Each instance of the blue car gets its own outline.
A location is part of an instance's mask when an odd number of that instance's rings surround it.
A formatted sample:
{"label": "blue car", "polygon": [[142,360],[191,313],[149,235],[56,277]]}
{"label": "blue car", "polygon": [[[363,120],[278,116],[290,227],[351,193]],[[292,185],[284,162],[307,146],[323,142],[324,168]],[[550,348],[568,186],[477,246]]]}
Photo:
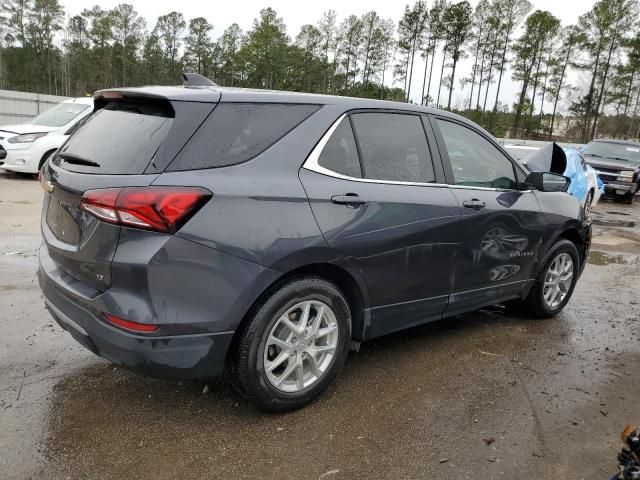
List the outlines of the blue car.
{"label": "blue car", "polygon": [[578,149],[570,147],[563,148],[553,142],[541,147],[537,146],[508,144],[504,145],[505,149],[514,156],[530,171],[549,171],[562,174],[572,180],[567,192],[578,198],[581,204],[587,213],[596,205],[604,191],[604,184],[593,168],[586,163],[582,155]]}

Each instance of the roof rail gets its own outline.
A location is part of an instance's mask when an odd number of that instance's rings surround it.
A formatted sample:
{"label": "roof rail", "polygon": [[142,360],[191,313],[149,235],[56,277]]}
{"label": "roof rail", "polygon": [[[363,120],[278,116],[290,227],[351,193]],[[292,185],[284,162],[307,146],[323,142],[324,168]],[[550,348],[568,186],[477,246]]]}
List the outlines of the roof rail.
{"label": "roof rail", "polygon": [[183,78],[183,86],[188,87],[213,86],[219,86],[209,79],[199,74],[195,73],[186,73],[186,72],[182,74]]}

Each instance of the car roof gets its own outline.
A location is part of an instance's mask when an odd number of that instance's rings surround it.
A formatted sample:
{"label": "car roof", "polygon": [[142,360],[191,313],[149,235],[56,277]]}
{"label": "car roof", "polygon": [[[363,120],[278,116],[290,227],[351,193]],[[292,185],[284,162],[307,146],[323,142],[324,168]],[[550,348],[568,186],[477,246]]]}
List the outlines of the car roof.
{"label": "car roof", "polygon": [[638,142],[631,141],[627,140],[615,139],[595,139],[591,142],[596,143],[608,143],[624,145],[632,146],[636,147],[640,147],[640,143]]}
{"label": "car roof", "polygon": [[112,88],[96,91],[93,97],[99,97],[112,92],[134,95],[148,96],[176,101],[211,102],[254,102],[277,103],[297,103],[342,106],[346,109],[353,109],[362,108],[404,110],[408,111],[435,114],[453,119],[479,128],[476,124],[463,117],[447,111],[408,103],[352,97],[285,91],[213,86],[184,87],[180,86],[145,86],[143,87]]}

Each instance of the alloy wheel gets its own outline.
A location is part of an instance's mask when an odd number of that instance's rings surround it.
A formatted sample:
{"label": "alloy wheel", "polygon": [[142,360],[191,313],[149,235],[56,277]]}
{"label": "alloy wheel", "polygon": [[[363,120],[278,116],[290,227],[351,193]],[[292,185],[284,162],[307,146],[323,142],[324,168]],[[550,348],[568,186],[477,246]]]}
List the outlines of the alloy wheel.
{"label": "alloy wheel", "polygon": [[555,257],[549,266],[545,277],[543,289],[543,297],[546,304],[549,308],[554,309],[561,305],[568,294],[571,287],[574,274],[574,266],[572,257],[566,253],[562,253]]}
{"label": "alloy wheel", "polygon": [[326,303],[316,300],[309,300],[297,304],[287,310],[276,322],[267,336],[264,351],[264,370],[271,385],[284,392],[294,393],[305,389],[318,381],[328,370],[336,353],[339,331],[335,314]]}

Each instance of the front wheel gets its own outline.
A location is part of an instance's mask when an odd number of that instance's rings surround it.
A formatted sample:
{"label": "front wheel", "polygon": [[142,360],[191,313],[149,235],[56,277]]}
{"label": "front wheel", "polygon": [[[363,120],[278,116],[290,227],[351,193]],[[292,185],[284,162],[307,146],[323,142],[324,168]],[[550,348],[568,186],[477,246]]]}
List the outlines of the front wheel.
{"label": "front wheel", "polygon": [[527,311],[540,318],[547,318],[555,316],[564,308],[570,299],[576,284],[580,268],[580,261],[578,252],[574,244],[568,240],[559,240],[551,249],[542,263],[542,267],[528,296],[523,303]]}
{"label": "front wheel", "polygon": [[351,336],[351,317],[349,307],[344,297],[335,285],[316,277],[305,277],[291,280],[283,284],[255,309],[239,332],[230,363],[231,379],[240,393],[263,410],[283,412],[300,408],[313,400],[327,388],[339,373],[347,357]]}

